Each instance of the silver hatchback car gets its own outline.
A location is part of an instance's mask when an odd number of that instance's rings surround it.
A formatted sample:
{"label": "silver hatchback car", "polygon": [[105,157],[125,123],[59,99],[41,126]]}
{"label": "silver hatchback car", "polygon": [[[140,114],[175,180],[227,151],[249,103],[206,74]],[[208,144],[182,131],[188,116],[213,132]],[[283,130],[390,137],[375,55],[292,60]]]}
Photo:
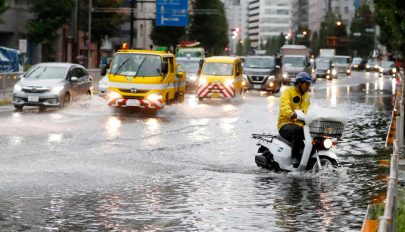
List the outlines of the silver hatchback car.
{"label": "silver hatchback car", "polygon": [[41,109],[48,107],[58,107],[62,108],[69,104],[74,99],[82,95],[93,95],[92,77],[88,73],[83,66],[77,64],[67,63],[56,63],[42,63],[35,65],[28,70],[14,86],[13,95],[13,104],[16,110],[21,110],[25,106],[37,106]]}

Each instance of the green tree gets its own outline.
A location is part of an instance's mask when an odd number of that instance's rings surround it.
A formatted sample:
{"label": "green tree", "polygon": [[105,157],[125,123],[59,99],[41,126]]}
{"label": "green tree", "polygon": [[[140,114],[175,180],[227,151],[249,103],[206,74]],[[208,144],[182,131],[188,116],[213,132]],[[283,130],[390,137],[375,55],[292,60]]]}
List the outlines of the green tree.
{"label": "green tree", "polygon": [[310,48],[313,54],[316,56],[319,54],[319,48],[320,50],[319,44],[319,40],[318,33],[315,31],[312,35],[310,42]]}
{"label": "green tree", "polygon": [[278,54],[280,52],[280,48],[284,45],[285,45],[287,41],[286,36],[285,34],[281,33],[280,34],[278,37],[277,42],[278,44],[276,48]]}
{"label": "green tree", "polygon": [[33,18],[28,21],[27,28],[28,33],[27,34],[29,39],[34,42],[43,44],[43,52],[42,56],[44,61],[54,61],[56,58],[54,46],[54,42],[58,37],[58,31],[70,18],[71,14],[74,4],[73,0],[55,0],[51,1],[45,0],[37,0],[28,2],[31,4],[30,9],[33,14]]}
{"label": "green tree", "polygon": [[[98,47],[101,46],[101,41],[106,36],[112,36],[116,31],[120,30],[121,26],[124,21],[124,14],[111,11],[112,12],[101,12],[97,11],[92,13],[91,26],[91,36],[92,42],[96,42],[98,45]],[[80,31],[88,32],[88,1],[79,1],[79,9],[78,26]],[[93,0],[92,4],[94,8],[98,8],[113,9],[118,8],[122,5],[122,0]]]}
{"label": "green tree", "polygon": [[[228,24],[225,15],[224,4],[218,0],[192,0],[192,6],[194,13],[191,18],[190,33],[191,39],[201,42],[202,46],[206,49],[209,55],[222,54],[224,49],[229,43],[228,36],[229,29],[228,28]],[[210,12],[212,13],[204,13],[204,11]]]}
{"label": "green tree", "polygon": [[327,37],[334,36],[335,36],[335,31],[336,17],[333,12],[329,11],[325,14],[324,20],[325,21],[321,22],[321,26],[319,34],[319,47],[321,48],[326,47],[326,41]]}
{"label": "green tree", "polygon": [[367,57],[374,48],[375,46],[375,33],[367,31],[375,28],[375,24],[372,13],[368,5],[363,4],[355,13],[355,16],[352,21],[350,28],[351,33],[349,37],[351,42],[351,45],[353,52],[356,56]]}
{"label": "green tree", "polygon": [[[6,0],[0,0],[0,15],[5,12],[8,8],[8,5],[6,4]],[[1,19],[0,18],[0,23],[3,23]]]}
{"label": "green tree", "polygon": [[237,44],[236,47],[236,54],[240,56],[245,55],[244,53],[243,55],[243,44],[241,40],[239,39]]}
{"label": "green tree", "polygon": [[251,46],[251,42],[249,38],[246,38],[243,44],[243,55],[247,55],[251,53],[252,51]]}
{"label": "green tree", "polygon": [[[380,38],[380,42],[389,47],[403,59],[405,56],[405,23],[404,19],[405,11],[405,2],[400,0],[383,1],[381,0],[374,0],[376,12],[377,19],[377,23],[381,26],[381,31],[385,31],[390,37],[390,39],[382,40],[384,38]],[[403,67],[405,67],[405,62],[403,62]]]}
{"label": "green tree", "polygon": [[176,48],[176,46],[181,40],[184,37],[185,33],[185,28],[183,27],[155,26],[155,20],[153,23],[152,31],[150,36],[154,44],[159,45],[165,46],[169,48],[170,47]]}

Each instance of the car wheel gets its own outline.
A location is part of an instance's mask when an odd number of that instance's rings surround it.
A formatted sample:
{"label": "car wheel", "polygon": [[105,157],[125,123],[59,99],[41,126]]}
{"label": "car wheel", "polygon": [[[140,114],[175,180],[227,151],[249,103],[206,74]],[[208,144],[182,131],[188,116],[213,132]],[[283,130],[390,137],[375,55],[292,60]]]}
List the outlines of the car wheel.
{"label": "car wheel", "polygon": [[23,106],[21,105],[14,105],[15,111],[22,111],[23,110]]}
{"label": "car wheel", "polygon": [[68,106],[70,103],[70,94],[68,93],[66,93],[63,97],[61,104],[60,103],[60,108],[64,108]]}

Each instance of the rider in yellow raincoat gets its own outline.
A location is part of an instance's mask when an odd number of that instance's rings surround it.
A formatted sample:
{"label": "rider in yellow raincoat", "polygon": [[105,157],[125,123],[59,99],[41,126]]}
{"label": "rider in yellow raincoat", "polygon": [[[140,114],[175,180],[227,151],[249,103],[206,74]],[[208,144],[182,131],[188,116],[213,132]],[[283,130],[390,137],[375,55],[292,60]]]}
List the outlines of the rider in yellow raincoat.
{"label": "rider in yellow raincoat", "polygon": [[304,145],[303,141],[304,139],[304,134],[303,129],[304,123],[298,120],[297,121],[297,116],[294,110],[300,110],[306,113],[308,108],[310,104],[309,95],[308,93],[312,79],[310,75],[306,72],[302,72],[297,74],[295,84],[284,91],[280,98],[280,108],[278,120],[278,125],[279,133],[282,137],[291,142],[292,161],[294,168],[298,167],[301,157],[300,150]]}

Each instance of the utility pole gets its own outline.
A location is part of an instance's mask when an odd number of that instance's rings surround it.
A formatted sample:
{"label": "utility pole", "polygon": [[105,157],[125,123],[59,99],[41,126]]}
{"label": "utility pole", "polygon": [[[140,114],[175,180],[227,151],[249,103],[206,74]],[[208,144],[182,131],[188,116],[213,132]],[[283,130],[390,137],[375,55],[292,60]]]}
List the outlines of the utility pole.
{"label": "utility pole", "polygon": [[130,17],[130,37],[129,46],[131,50],[133,47],[133,42],[134,26],[134,7],[136,3],[135,4],[135,0],[131,0],[130,5],[131,12]]}
{"label": "utility pole", "polygon": [[91,23],[92,19],[91,15],[92,9],[92,0],[89,0],[89,4],[88,17],[88,67],[86,68],[90,68],[91,64]]}

